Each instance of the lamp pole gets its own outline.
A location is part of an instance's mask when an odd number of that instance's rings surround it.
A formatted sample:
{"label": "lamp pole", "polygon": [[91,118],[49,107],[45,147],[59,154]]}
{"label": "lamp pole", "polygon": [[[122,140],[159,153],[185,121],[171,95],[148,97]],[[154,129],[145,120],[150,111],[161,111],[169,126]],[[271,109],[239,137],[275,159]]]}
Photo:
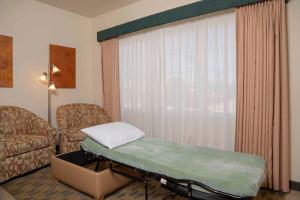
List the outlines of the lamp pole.
{"label": "lamp pole", "polygon": [[52,122],[51,117],[51,101],[50,90],[49,90],[51,83],[51,63],[49,63],[48,68],[48,86],[47,90],[48,98],[48,121],[51,126],[51,120]]}
{"label": "lamp pole", "polygon": [[57,73],[60,72],[60,69],[58,68],[53,64],[49,63],[48,68],[48,73],[46,72],[44,72],[40,78],[42,82],[43,81],[45,84],[47,81],[47,86],[48,86],[47,90],[48,100],[48,121],[50,125],[51,123],[51,92],[53,92],[57,89],[56,88],[54,81],[51,80],[51,74]]}

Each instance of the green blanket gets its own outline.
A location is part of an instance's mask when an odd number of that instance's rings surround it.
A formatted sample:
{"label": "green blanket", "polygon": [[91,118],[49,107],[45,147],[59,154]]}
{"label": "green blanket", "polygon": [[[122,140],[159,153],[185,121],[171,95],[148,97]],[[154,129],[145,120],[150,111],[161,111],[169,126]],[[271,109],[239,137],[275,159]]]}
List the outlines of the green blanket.
{"label": "green blanket", "polygon": [[108,149],[90,138],[86,138],[81,144],[84,150],[93,153],[97,155],[101,155],[110,159],[116,161],[144,170],[178,179],[187,179],[197,181],[219,191],[242,197],[249,197],[256,196],[264,177],[265,164],[264,160],[256,156],[234,152],[224,151],[203,147],[199,147],[188,145],[176,144],[156,139],[144,138],[129,143],[112,149]]}

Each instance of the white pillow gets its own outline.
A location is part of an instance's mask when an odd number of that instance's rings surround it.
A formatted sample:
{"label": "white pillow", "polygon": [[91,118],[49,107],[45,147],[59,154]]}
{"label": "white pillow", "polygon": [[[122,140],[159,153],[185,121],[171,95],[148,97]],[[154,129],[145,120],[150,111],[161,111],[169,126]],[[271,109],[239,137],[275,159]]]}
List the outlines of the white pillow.
{"label": "white pillow", "polygon": [[144,136],[145,134],[143,131],[127,123],[121,122],[114,122],[112,123],[104,124],[91,127],[80,130],[82,131],[97,142],[111,149],[122,145],[136,140]]}

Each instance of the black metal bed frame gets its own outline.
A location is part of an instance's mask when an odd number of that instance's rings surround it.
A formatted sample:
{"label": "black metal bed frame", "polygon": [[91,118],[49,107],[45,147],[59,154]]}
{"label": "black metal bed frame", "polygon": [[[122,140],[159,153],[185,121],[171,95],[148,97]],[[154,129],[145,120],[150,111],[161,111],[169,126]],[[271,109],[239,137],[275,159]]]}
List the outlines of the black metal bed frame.
{"label": "black metal bed frame", "polygon": [[[254,197],[243,197],[234,195],[220,191],[214,189],[202,183],[196,181],[185,179],[177,179],[164,175],[143,170],[111,159],[100,155],[99,156],[89,152],[84,151],[88,158],[88,162],[96,162],[95,172],[99,170],[100,164],[101,161],[105,161],[109,162],[109,166],[110,170],[116,173],[124,176],[144,183],[145,195],[145,200],[148,200],[148,179],[150,178],[161,183],[161,187],[165,188],[173,193],[177,194],[183,197],[188,198],[188,200],[230,200],[250,200]],[[127,168],[132,169],[142,175],[137,177],[124,172],[120,170],[118,170],[117,166],[123,166]],[[209,192],[204,192],[194,189],[193,186],[197,186]]]}

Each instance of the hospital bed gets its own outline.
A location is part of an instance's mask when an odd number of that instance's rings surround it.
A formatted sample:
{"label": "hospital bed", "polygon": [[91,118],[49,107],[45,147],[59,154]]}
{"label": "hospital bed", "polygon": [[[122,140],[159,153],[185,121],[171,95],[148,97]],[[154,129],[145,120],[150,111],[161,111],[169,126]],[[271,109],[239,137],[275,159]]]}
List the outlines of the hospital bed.
{"label": "hospital bed", "polygon": [[162,186],[174,193],[189,199],[198,199],[217,200],[234,199],[249,200],[256,196],[264,179],[265,171],[265,161],[259,157],[252,155],[235,152],[225,151],[204,147],[198,147],[190,145],[177,144],[157,139],[152,139],[144,137],[135,141],[110,149],[102,145],[88,137],[81,144],[82,149],[86,152],[93,155],[93,159],[98,159],[98,167],[101,160],[108,161],[110,170],[118,174],[132,178],[137,178],[119,169],[118,166],[124,166],[133,169],[141,174],[137,179],[143,181],[145,186],[145,199],[148,200],[148,182],[149,178],[153,179],[160,182]]}

